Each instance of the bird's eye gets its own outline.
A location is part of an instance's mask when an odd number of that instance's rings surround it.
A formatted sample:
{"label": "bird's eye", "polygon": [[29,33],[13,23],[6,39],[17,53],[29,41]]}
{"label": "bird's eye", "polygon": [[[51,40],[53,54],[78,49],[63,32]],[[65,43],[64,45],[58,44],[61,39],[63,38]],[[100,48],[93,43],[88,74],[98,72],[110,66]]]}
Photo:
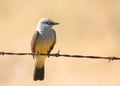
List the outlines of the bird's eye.
{"label": "bird's eye", "polygon": [[46,22],[46,24],[49,24],[49,22]]}

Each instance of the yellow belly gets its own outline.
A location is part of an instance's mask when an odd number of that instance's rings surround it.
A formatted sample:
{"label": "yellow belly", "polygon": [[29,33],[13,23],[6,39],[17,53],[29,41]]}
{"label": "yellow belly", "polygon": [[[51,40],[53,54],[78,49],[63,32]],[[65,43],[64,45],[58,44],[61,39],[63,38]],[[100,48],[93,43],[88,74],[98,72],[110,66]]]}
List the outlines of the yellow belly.
{"label": "yellow belly", "polygon": [[42,43],[38,42],[35,47],[35,52],[42,53],[47,53],[51,45],[52,45],[53,41],[51,42]]}
{"label": "yellow belly", "polygon": [[[53,41],[49,42],[43,42],[45,43],[41,42],[38,42],[35,47],[35,51],[36,53],[40,53],[47,54],[47,52],[48,52],[51,45],[52,45]],[[44,62],[46,57],[47,56],[37,55],[35,59],[36,63],[36,65],[39,69],[39,66],[41,69],[44,65]]]}

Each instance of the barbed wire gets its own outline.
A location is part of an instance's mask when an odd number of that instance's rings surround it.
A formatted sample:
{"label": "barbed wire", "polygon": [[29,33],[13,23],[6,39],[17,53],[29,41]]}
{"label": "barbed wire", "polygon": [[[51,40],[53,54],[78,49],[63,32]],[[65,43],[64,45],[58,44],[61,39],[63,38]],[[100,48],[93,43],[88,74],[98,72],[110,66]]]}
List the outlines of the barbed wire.
{"label": "barbed wire", "polygon": [[5,51],[0,52],[0,55],[42,55],[50,57],[50,56],[57,57],[71,57],[80,58],[84,58],[97,59],[108,59],[109,61],[109,62],[113,60],[120,60],[120,58],[119,57],[111,56],[113,57],[109,57],[95,56],[90,56],[80,55],[76,55],[64,54],[60,54],[60,50],[56,53],[49,54],[39,53],[41,54],[37,53],[21,53],[7,52],[3,52]]}

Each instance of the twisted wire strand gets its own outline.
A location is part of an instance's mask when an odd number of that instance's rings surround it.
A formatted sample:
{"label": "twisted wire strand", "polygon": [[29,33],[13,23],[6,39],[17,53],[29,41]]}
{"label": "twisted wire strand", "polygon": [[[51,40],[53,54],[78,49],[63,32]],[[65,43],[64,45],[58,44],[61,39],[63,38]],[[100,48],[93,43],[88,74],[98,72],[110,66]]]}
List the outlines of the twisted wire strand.
{"label": "twisted wire strand", "polygon": [[3,52],[5,51],[0,52],[0,55],[44,55],[50,57],[50,56],[57,57],[71,57],[80,58],[84,58],[97,59],[108,59],[109,61],[109,62],[113,60],[120,60],[120,58],[118,57],[113,56],[111,57],[95,56],[90,56],[80,55],[76,55],[64,54],[60,54],[60,49],[57,53],[47,54],[42,53],[38,54],[39,53],[35,54],[37,53],[21,53],[7,52]]}

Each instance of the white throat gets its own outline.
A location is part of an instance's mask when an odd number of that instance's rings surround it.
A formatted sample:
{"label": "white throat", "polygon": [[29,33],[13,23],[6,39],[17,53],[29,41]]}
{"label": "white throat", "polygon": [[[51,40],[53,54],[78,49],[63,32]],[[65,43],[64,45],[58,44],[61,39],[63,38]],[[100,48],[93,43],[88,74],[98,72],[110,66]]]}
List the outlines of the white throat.
{"label": "white throat", "polygon": [[53,29],[50,27],[46,26],[38,25],[36,29],[36,31],[37,31],[41,34],[46,34],[50,33],[51,35],[51,30],[53,33]]}

